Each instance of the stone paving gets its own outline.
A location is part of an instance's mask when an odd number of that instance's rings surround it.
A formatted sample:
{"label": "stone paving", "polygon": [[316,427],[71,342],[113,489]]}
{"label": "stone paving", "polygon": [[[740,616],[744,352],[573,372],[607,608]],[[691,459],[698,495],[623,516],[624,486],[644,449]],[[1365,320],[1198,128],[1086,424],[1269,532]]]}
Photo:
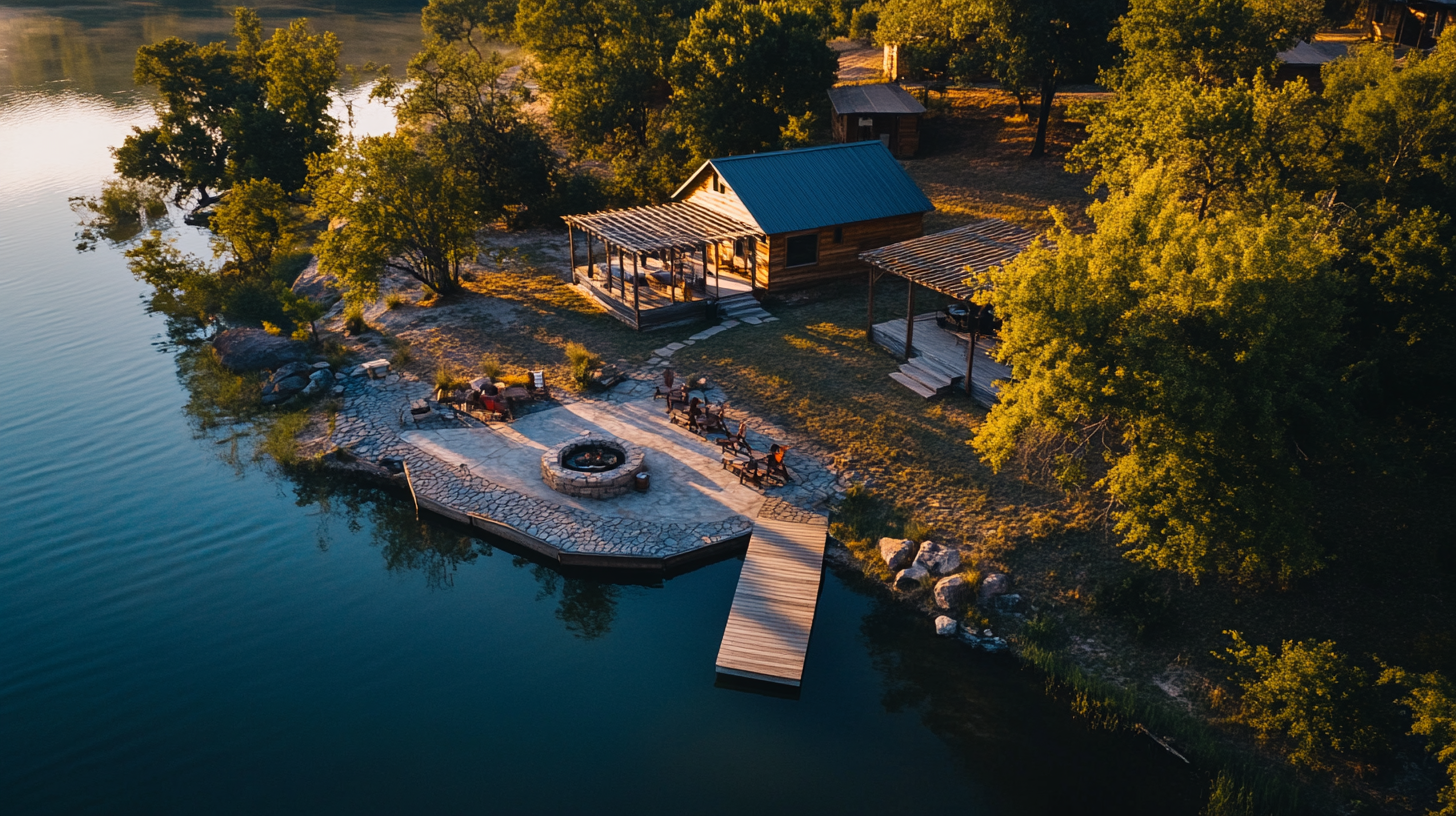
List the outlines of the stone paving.
{"label": "stone paving", "polygon": [[[358,372],[342,378],[343,394],[332,437],[314,444],[315,452],[334,446],[369,464],[393,458],[407,464],[414,493],[421,504],[466,521],[473,515],[508,527],[561,554],[665,560],[747,535],[756,515],[792,519],[827,514],[829,501],[842,492],[842,484],[829,465],[829,453],[751,416],[749,439],[755,450],[767,450],[770,439],[792,447],[785,461],[794,480],[786,486],[759,489],[744,485],[720,466],[718,446],[669,423],[663,402],[652,397],[673,352],[736,327],[740,322],[729,319],[680,343],[670,343],[608,392],[587,399],[560,394],[557,405],[520,416],[514,423],[484,423],[471,419],[433,418],[417,425],[404,415],[410,401],[430,396],[431,386],[405,373],[372,380]],[[569,497],[551,490],[540,478],[540,456],[545,449],[581,433],[606,433],[646,448],[652,483],[650,491],[602,500]],[[720,388],[710,387],[697,392],[714,404],[728,399]],[[729,403],[725,416],[735,424],[745,416]]]}

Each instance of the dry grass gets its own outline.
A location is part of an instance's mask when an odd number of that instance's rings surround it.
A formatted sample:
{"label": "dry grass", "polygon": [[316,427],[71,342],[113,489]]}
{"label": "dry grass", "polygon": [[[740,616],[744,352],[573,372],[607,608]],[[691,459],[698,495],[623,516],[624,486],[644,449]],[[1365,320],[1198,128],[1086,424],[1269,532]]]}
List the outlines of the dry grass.
{"label": "dry grass", "polygon": [[1029,155],[1035,132],[1034,118],[1020,114],[1013,96],[997,89],[954,89],[943,95],[931,93],[917,158],[907,163],[907,171],[938,208],[926,218],[926,232],[936,232],[982,218],[997,217],[1033,228],[1049,226],[1048,207],[1057,206],[1080,223],[1083,207],[1093,199],[1085,190],[1089,179],[1063,170],[1064,154],[1083,136],[1082,123],[1066,119],[1067,105],[1083,95],[1059,95],[1048,128],[1047,155],[1032,160]]}

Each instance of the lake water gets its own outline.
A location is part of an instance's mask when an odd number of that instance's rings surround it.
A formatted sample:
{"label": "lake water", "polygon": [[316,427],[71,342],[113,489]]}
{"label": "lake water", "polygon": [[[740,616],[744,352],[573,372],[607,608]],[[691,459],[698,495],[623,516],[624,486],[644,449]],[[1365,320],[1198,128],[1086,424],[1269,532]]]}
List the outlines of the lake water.
{"label": "lake water", "polygon": [[[114,246],[77,254],[67,196],[94,194],[111,169],[106,149],[151,115],[146,98],[129,86],[135,47],[170,33],[215,40],[229,28],[226,14],[200,2],[140,6],[116,3],[42,10],[0,4],[0,449],[7,463],[0,475],[0,813],[828,813],[953,812],[979,814],[1194,812],[1204,781],[1144,738],[1087,730],[1010,658],[984,656],[930,635],[929,626],[850,578],[827,575],[800,699],[781,699],[717,687],[713,665],[741,562],[734,558],[665,581],[614,584],[609,576],[561,573],[441,523],[417,523],[406,497],[286,479],[261,466],[231,464],[217,437],[197,438],[186,420],[174,353]],[[348,60],[403,63],[418,39],[417,15],[377,2],[371,15],[310,12],[317,25],[340,33]],[[205,254],[205,236],[181,227],[183,246]],[[358,116],[364,132],[388,126],[377,109]]]}

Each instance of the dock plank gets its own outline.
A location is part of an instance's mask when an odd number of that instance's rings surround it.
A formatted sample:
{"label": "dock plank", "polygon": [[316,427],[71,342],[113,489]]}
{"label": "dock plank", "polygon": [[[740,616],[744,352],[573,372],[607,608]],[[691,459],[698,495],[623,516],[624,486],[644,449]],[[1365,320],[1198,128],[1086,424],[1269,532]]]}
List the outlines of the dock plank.
{"label": "dock plank", "polygon": [[800,685],[818,598],[827,533],[827,525],[799,523],[760,518],[755,524],[717,658],[718,672],[795,686]]}

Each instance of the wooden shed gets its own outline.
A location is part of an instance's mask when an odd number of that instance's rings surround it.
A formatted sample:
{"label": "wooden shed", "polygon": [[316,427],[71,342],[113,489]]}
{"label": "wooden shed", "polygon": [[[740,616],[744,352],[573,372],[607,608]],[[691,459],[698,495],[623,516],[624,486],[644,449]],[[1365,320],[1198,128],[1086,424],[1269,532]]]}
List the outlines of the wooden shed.
{"label": "wooden shed", "polygon": [[833,110],[833,133],[836,141],[844,143],[879,140],[898,158],[913,158],[918,148],[921,120],[926,108],[896,83],[833,87],[828,92]]}

